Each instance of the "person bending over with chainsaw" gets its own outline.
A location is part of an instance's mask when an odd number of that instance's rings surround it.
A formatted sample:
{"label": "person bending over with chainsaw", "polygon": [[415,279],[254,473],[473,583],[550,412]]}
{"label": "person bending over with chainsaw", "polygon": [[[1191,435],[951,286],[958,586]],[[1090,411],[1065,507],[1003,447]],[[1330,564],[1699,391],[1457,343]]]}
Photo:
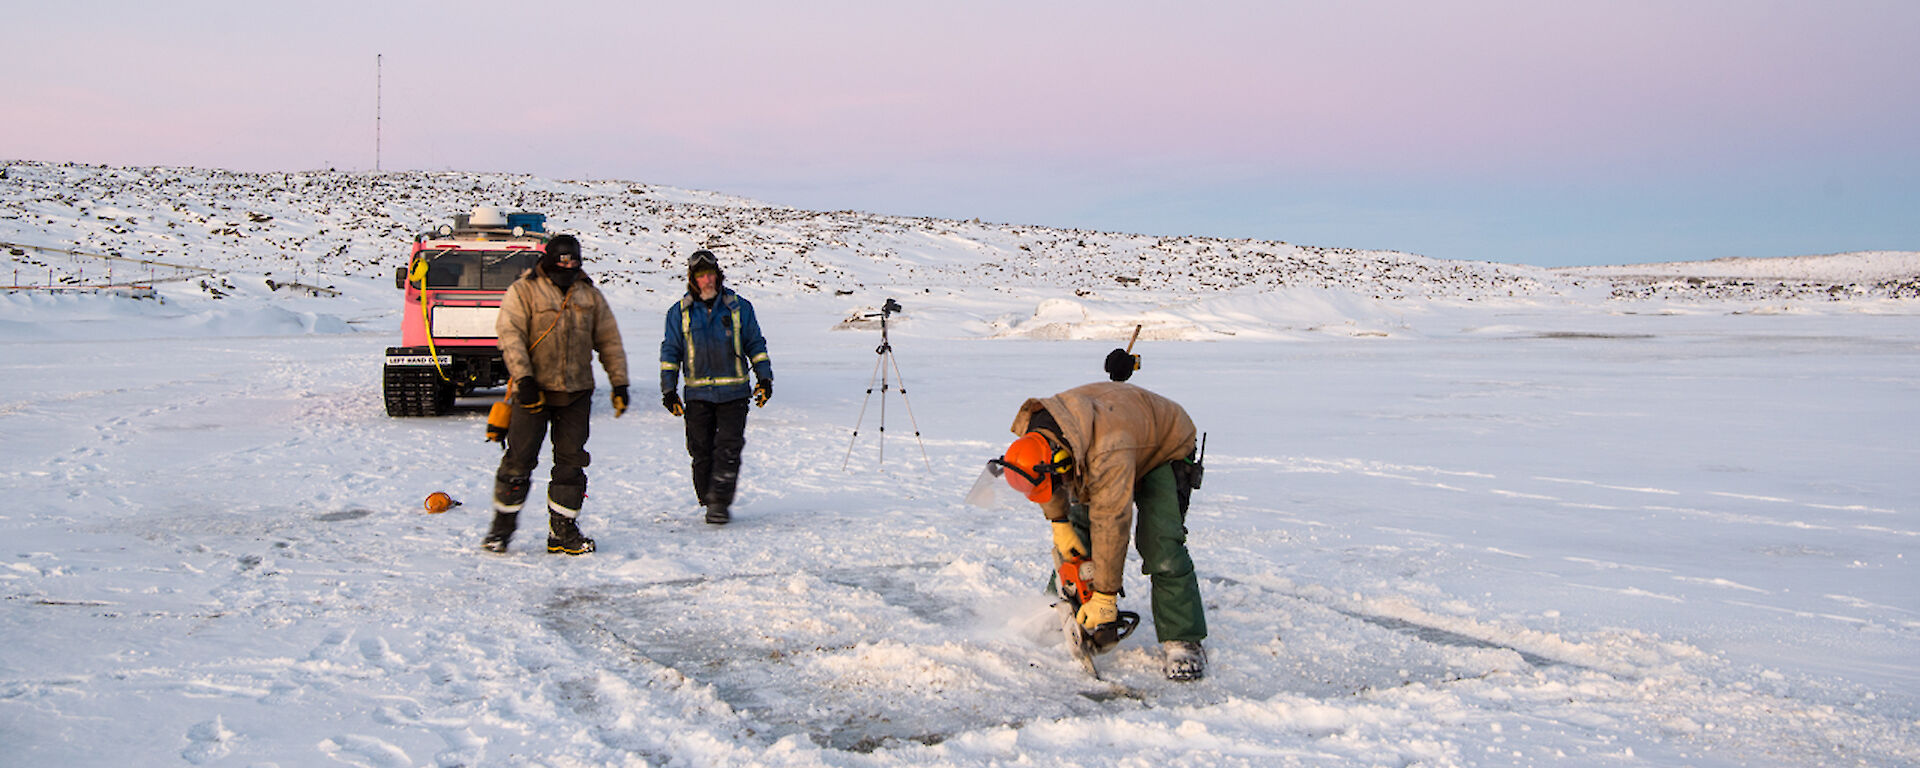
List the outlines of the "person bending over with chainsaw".
{"label": "person bending over with chainsaw", "polygon": [[[749,399],[762,408],[771,397],[774,379],[767,348],[751,303],[724,286],[724,277],[713,253],[705,249],[694,252],[689,259],[687,294],[666,311],[664,336],[660,351],[662,404],[671,414],[683,417],[695,493],[710,525],[728,524],[740,469]],[[678,389],[683,371],[685,375],[684,401]],[[749,390],[749,369],[757,383]]]}
{"label": "person bending over with chainsaw", "polygon": [[1055,554],[1061,561],[1089,556],[1093,596],[1080,607],[1075,619],[1092,636],[1121,620],[1117,605],[1130,534],[1142,560],[1142,572],[1150,577],[1152,619],[1164,652],[1163,667],[1168,680],[1197,680],[1205,675],[1206,657],[1202,644],[1207,632],[1197,575],[1186,544],[1185,516],[1198,469],[1194,458],[1196,428],[1181,405],[1133,384],[1098,381],[1048,397],[1029,399],[1020,407],[1010,430],[1020,436],[999,460],[1005,481],[1039,505],[1051,525]]}
{"label": "person bending over with chainsaw", "polygon": [[496,322],[499,345],[511,378],[512,408],[502,458],[497,471],[493,499],[495,515],[481,547],[505,554],[529,491],[531,473],[537,465],[543,438],[551,438],[553,464],[548,489],[549,532],[547,551],[574,555],[593,552],[596,544],[580,532],[577,522],[585,498],[591,397],[595,384],[591,363],[596,351],[612,387],[611,400],[617,418],[628,404],[628,369],[620,333],[606,298],[580,269],[581,253],[577,238],[563,233],[547,241],[542,261],[522,274],[503,294]]}

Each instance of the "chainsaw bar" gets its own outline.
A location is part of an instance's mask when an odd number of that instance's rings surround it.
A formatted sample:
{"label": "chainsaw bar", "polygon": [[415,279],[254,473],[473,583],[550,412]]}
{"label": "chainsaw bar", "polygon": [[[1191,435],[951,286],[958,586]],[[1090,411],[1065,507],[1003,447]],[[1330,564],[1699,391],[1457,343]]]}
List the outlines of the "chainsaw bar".
{"label": "chainsaw bar", "polygon": [[1076,619],[1077,609],[1070,601],[1063,601],[1055,604],[1060,616],[1062,630],[1069,652],[1094,680],[1102,680],[1094,659],[1095,654],[1091,638],[1081,627]]}
{"label": "chainsaw bar", "polygon": [[1102,680],[1093,657],[1109,652],[1137,628],[1141,617],[1134,611],[1119,611],[1116,620],[1090,631],[1080,625],[1077,616],[1084,599],[1091,595],[1091,589],[1080,569],[1088,563],[1083,557],[1064,561],[1056,550],[1054,557],[1057,571],[1055,581],[1059,602],[1054,604],[1060,614],[1062,630],[1070,653],[1095,680]]}

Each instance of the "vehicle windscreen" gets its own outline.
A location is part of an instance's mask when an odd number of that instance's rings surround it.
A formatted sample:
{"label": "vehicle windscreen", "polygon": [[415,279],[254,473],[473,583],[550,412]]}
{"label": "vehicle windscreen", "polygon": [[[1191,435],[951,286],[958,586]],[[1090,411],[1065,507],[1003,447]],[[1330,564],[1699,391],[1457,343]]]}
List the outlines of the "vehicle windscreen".
{"label": "vehicle windscreen", "polygon": [[421,251],[419,256],[427,261],[426,286],[431,289],[505,290],[524,270],[538,263],[540,252],[536,250],[476,250],[441,249]]}

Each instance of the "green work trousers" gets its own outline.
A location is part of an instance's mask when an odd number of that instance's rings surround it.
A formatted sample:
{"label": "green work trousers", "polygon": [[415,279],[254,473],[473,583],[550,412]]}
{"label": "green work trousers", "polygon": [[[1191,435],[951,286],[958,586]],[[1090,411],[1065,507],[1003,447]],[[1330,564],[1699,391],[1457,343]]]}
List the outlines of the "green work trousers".
{"label": "green work trousers", "polygon": [[[1134,496],[1135,512],[1134,544],[1142,559],[1141,573],[1150,577],[1152,618],[1159,641],[1201,641],[1207,636],[1204,609],[1193,562],[1186,545],[1186,494],[1179,493],[1173,463],[1154,468],[1136,483]],[[1084,543],[1090,541],[1089,512],[1084,504],[1069,507],[1069,520]]]}

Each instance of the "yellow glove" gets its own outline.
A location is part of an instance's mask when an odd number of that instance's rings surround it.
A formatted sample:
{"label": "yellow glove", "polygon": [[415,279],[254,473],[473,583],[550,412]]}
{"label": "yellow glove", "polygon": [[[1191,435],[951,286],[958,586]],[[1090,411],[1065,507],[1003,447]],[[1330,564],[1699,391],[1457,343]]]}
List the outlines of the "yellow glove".
{"label": "yellow glove", "polygon": [[627,385],[619,385],[613,387],[611,398],[611,403],[614,409],[616,419],[623,415],[629,404],[629,394]]}
{"label": "yellow glove", "polygon": [[1062,521],[1051,522],[1052,536],[1055,550],[1063,560],[1069,560],[1076,556],[1084,557],[1088,555],[1087,547],[1083,543],[1070,522]]}
{"label": "yellow glove", "polygon": [[1081,626],[1087,630],[1092,631],[1103,625],[1118,622],[1117,598],[1115,594],[1095,591],[1091,599],[1082,605],[1076,615],[1076,619]]}

